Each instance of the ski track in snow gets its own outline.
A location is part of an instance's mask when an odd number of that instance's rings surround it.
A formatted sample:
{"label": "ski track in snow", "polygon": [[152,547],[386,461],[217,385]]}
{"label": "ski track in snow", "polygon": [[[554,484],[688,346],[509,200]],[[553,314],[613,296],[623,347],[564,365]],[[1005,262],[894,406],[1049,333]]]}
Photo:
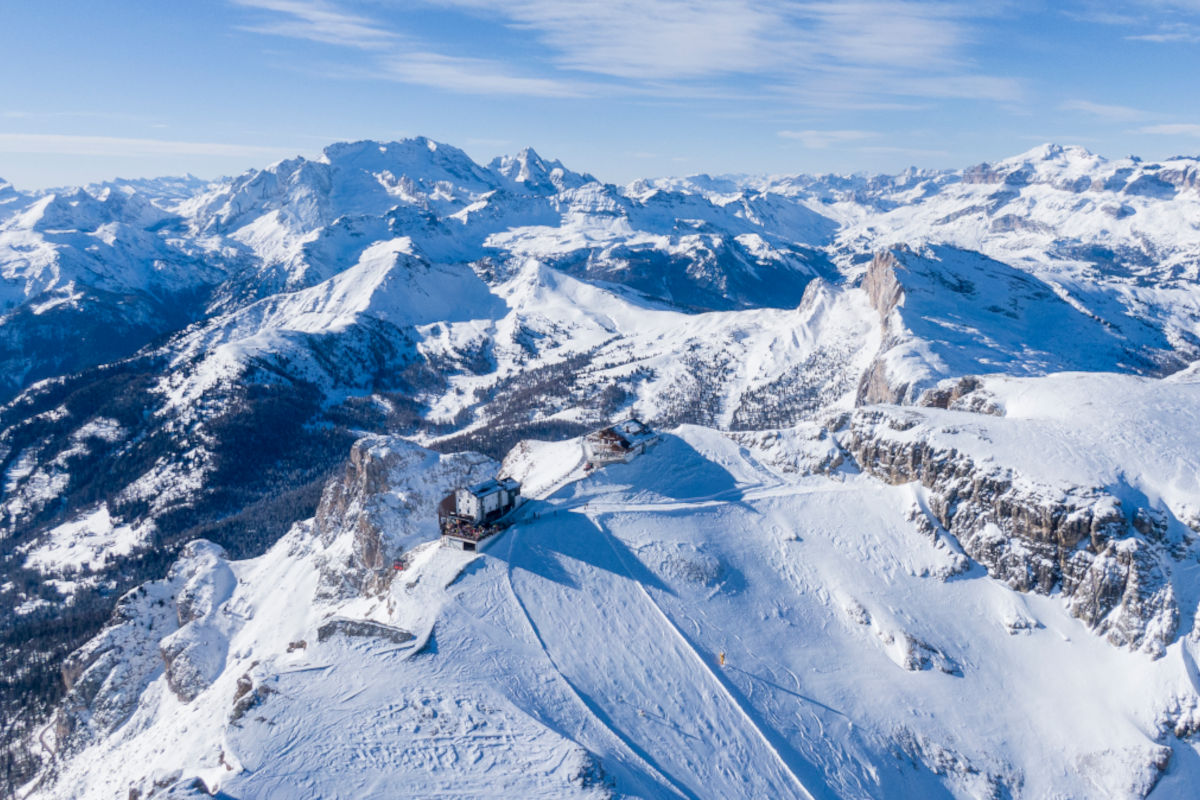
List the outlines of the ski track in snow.
{"label": "ski track in snow", "polygon": [[509,549],[506,572],[508,587],[530,630],[538,642],[549,663],[554,667],[557,677],[564,683],[586,712],[638,762],[653,774],[659,776],[668,787],[680,796],[694,800],[696,796],[667,773],[634,741],[619,730],[599,706],[583,694],[557,664],[538,626],[516,588],[513,579],[514,560],[513,553],[519,533],[515,530],[508,533]]}
{"label": "ski track in snow", "polygon": [[[643,583],[633,580],[627,571],[627,575],[669,629],[686,647],[707,677],[718,686],[725,697],[729,700],[775,757],[806,800],[817,800],[797,775],[793,765],[799,758],[790,752],[787,759],[780,751],[787,745],[767,731],[748,708],[746,702],[738,698],[739,692],[711,667],[712,654],[704,655],[679,627],[663,610]],[[616,549],[610,533],[605,539],[616,557],[624,563],[626,558]],[[603,526],[594,516],[588,516],[599,531]],[[804,765],[801,769],[811,773],[811,765]],[[824,791],[821,797],[830,797]]]}
{"label": "ski track in snow", "polygon": [[[715,791],[725,796],[788,796],[798,783],[778,754],[766,759],[750,754],[767,742],[744,735],[747,721],[759,738],[763,734],[717,681],[718,693],[706,695],[699,687],[673,685],[672,679],[699,672],[709,684],[715,680],[705,668],[694,669],[694,662],[700,658],[633,578],[626,574],[608,573],[573,560],[559,563],[569,573],[576,569],[590,574],[577,583],[588,596],[573,595],[558,602],[541,595],[536,606],[544,616],[540,625],[521,599],[521,578],[512,579],[514,593],[552,662],[593,713],[616,732],[634,704],[605,692],[604,673],[636,670],[643,691],[637,708],[643,710],[656,702],[673,705],[661,715],[681,725],[701,708],[709,717],[693,732],[666,726],[659,741],[636,745],[626,735],[616,734],[632,747],[643,751],[643,757],[688,797],[710,796]],[[708,739],[715,757],[733,757],[732,761],[714,766],[678,761],[680,753],[689,753],[686,743],[670,744],[670,740],[691,735]],[[583,614],[595,620],[597,638],[590,643],[572,640],[568,633],[575,629],[568,621],[545,613],[550,608],[568,608],[572,614]],[[762,782],[749,786],[738,764],[760,763],[775,761],[777,773],[753,776]],[[636,652],[629,647],[664,641],[685,646],[656,646],[653,653]],[[650,610],[649,619],[661,619],[663,631],[644,630],[647,615],[636,608]],[[538,581],[537,586],[526,586],[526,592],[554,591],[557,582]],[[644,623],[636,633],[620,626],[631,618]],[[534,536],[535,526],[524,526],[522,542]],[[522,550],[514,544],[516,566],[525,563]],[[726,698],[724,703],[711,702],[718,694]],[[622,609],[619,615],[608,610],[614,606]],[[604,621],[619,627],[605,629]],[[609,537],[597,526],[602,538]]]}
{"label": "ski track in snow", "polygon": [[[710,668],[706,657],[661,608],[620,549],[598,517],[606,508],[585,500],[581,506],[569,501],[552,518],[526,518],[503,535],[508,538],[506,576],[511,593],[551,664],[588,712],[630,751],[667,781],[671,789],[688,798],[707,797],[715,790],[727,796],[832,797],[813,770],[775,734],[764,729],[740,697],[740,691]],[[667,725],[664,739],[638,742],[621,723],[632,705],[603,684],[602,673],[631,668],[646,682],[640,686],[644,699],[637,707],[638,718],[646,718],[645,706],[657,699],[674,698],[678,706],[659,715],[679,726],[689,715],[687,709],[705,708],[711,715],[703,730],[687,731]],[[582,516],[595,532],[581,531],[575,535],[603,540],[614,560],[607,569],[566,555],[547,553],[549,529],[564,522],[573,531]],[[685,501],[626,505],[620,510],[657,513],[708,508],[745,497],[747,486],[737,486]],[[733,761],[713,767],[678,761],[678,754],[690,751],[686,740],[672,744],[669,739],[689,736],[706,739],[718,761],[734,753]],[[549,608],[568,608],[596,621],[595,637],[589,646],[564,635],[573,628],[566,619],[544,616]],[[564,573],[560,580],[538,580],[524,588],[539,595],[534,605],[523,601],[519,570],[525,573],[550,558],[557,560]],[[658,626],[634,633],[623,628],[603,630],[602,621],[618,624],[629,619],[660,621]],[[676,643],[652,653],[627,651],[619,659],[606,648],[618,649],[633,643]],[[580,474],[576,463],[563,478],[536,493],[547,498]],[[774,769],[754,775],[761,782],[748,786],[745,763],[774,764]],[[570,583],[578,593],[555,601],[539,594]],[[797,774],[797,768],[808,775],[808,783],[819,782],[823,789],[815,796]],[[762,496],[784,491],[781,483],[768,487],[755,487]],[[691,675],[697,685],[679,686],[678,678]],[[696,695],[690,702],[678,698],[689,689]],[[766,472],[751,459],[751,466],[761,474]],[[594,661],[602,661],[609,669],[598,667]],[[544,617],[540,625],[535,613]]]}

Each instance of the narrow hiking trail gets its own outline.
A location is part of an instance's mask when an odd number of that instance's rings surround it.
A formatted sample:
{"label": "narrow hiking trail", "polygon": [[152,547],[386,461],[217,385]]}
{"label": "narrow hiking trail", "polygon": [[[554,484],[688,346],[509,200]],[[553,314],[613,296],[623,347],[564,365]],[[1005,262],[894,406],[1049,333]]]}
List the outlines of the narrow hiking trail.
{"label": "narrow hiking trail", "polygon": [[721,677],[655,601],[652,591],[669,591],[594,518],[572,512],[550,519],[527,521],[508,533],[508,576],[512,592],[551,663],[591,714],[666,782],[663,789],[688,797],[815,797],[792,769],[793,753],[786,757],[779,751],[787,746],[777,732],[765,730],[737,696],[737,689]]}

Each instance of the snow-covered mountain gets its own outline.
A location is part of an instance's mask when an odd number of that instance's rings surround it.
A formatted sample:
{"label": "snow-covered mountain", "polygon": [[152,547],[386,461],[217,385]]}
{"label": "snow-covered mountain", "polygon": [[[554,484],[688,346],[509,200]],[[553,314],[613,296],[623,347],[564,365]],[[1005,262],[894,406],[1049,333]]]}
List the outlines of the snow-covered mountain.
{"label": "snow-covered mountain", "polygon": [[[1200,328],[1200,160],[1109,161],[1078,148],[1045,146],[993,165],[885,176],[694,177],[609,186],[528,150],[481,166],[450,145],[418,140],[346,143],[210,185],[187,177],[26,194],[0,183],[0,260],[5,404],[0,410],[0,591],[14,781],[33,797],[186,796],[194,784],[235,797],[356,796],[516,793],[522,796],[1170,797],[1199,780],[1195,546],[1200,519],[1195,440]],[[435,547],[432,504],[456,483],[495,473],[500,461],[538,500],[487,552],[474,557]],[[665,431],[663,444],[632,464],[583,475],[577,435],[630,413]]]}

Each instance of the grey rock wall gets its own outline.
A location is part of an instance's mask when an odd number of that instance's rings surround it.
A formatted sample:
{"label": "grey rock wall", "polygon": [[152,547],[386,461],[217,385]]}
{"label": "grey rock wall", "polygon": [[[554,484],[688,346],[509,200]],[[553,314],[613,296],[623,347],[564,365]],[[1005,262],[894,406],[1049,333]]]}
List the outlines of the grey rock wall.
{"label": "grey rock wall", "polygon": [[1153,539],[1166,528],[1160,511],[1124,508],[1119,500],[1102,487],[1043,487],[996,463],[978,463],[963,453],[940,447],[919,436],[893,436],[917,427],[922,417],[897,408],[868,408],[857,411],[837,440],[865,472],[894,485],[916,481],[929,490],[929,510],[944,529],[957,538],[966,553],[992,575],[1020,591],[1047,594],[1060,590],[1070,612],[1114,644],[1158,655],[1176,638],[1180,612],[1170,577],[1171,550]]}

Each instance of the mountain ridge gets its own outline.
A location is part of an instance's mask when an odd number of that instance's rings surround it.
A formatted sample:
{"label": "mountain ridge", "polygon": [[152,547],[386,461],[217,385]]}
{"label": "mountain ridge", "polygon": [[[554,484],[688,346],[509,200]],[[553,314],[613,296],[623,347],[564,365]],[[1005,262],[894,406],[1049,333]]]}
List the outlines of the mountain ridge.
{"label": "mountain ridge", "polygon": [[[1151,484],[1105,469],[1054,479],[1003,441],[1049,442],[1059,450],[1114,447],[1044,418],[1048,401],[1021,417],[1019,399],[1070,391],[1083,418],[1156,448],[1200,358],[1200,231],[1196,161],[1108,161],[1077,149],[1046,146],[989,165],[881,176],[659,179],[614,187],[527,150],[480,166],[455,147],[420,139],[332,144],[319,159],[294,158],[217,183],[113,181],[87,190],[25,194],[0,184],[1,362],[9,376],[0,407],[0,501],[5,707],[26,721],[16,773],[31,778],[45,754],[36,738],[52,711],[80,732],[71,752],[113,753],[157,726],[161,712],[241,685],[239,646],[217,655],[188,636],[134,634],[127,622],[238,636],[223,620],[241,603],[264,602],[243,587],[178,615],[142,607],[127,592],[155,580],[154,597],[201,574],[296,568],[353,591],[295,595],[314,618],[329,612],[401,628],[411,620],[367,609],[380,585],[399,592],[388,559],[430,558],[430,581],[453,580],[455,565],[423,546],[433,485],[406,499],[404,486],[446,452],[482,468],[523,449],[557,462],[563,442],[614,419],[633,414],[669,433],[671,461],[626,472],[633,484],[573,480],[544,507],[602,546],[557,544],[546,528],[531,527],[516,590],[547,601],[525,609],[538,631],[558,630],[555,562],[578,582],[601,588],[615,574],[630,610],[649,611],[638,584],[686,631],[691,611],[659,596],[664,585],[704,606],[704,576],[726,570],[730,595],[780,590],[838,598],[830,606],[801,606],[852,625],[829,646],[885,658],[901,675],[935,673],[993,691],[970,654],[937,640],[935,625],[894,611],[917,594],[927,618],[944,592],[1004,600],[1004,636],[1051,637],[1047,618],[1085,644],[1061,657],[1102,654],[1103,664],[1155,677],[1154,690],[1119,710],[1161,733],[1142,739],[1122,728],[1121,755],[1101,778],[1104,792],[1134,798],[1193,776],[1192,711],[1198,702],[1182,683],[1197,599],[1188,587],[1200,498],[1187,487],[1169,491],[1156,461]],[[828,781],[850,797],[915,789],[958,796],[1016,796],[1045,778],[1037,755],[1011,749],[998,761],[944,729],[856,712],[869,740],[838,739],[839,757],[785,731],[775,712],[787,692],[755,708],[749,685],[717,675],[712,689],[732,700],[709,709],[780,787]],[[537,773],[589,795],[666,791],[702,797],[706,776],[664,755],[645,718],[604,706],[618,733],[595,728],[585,743],[546,737],[511,696],[501,717],[571,769]],[[852,540],[880,581],[871,603],[810,574],[771,538],[745,540],[775,567],[745,586],[708,514],[774,530],[777,502],[830,523],[795,535],[842,575],[841,543]],[[370,442],[399,453],[400,472],[373,472],[372,512],[337,523],[329,511],[347,470],[368,470]],[[840,496],[856,508],[880,503],[879,529],[911,568],[914,595],[889,596],[886,548],[827,506]],[[1078,373],[1146,408],[1145,432],[1128,415],[1090,416]],[[145,661],[123,678],[100,657],[113,608]],[[510,577],[491,555],[469,567],[447,597],[471,604],[462,587],[501,592]],[[542,643],[567,682],[600,679],[570,655],[566,637]],[[989,627],[960,625],[1032,676],[1035,666]],[[266,704],[284,676],[250,668],[250,702]],[[709,662],[725,630],[662,655]],[[686,519],[683,540],[654,541],[663,513]],[[575,504],[594,489],[612,508],[588,523]],[[807,656],[751,675],[782,685]],[[844,765],[859,748],[890,788]],[[675,636],[618,615],[604,620],[631,633]],[[356,541],[384,524],[421,535]],[[473,640],[434,636],[429,658]],[[1101,758],[1105,743],[1090,738],[1079,763]],[[216,753],[191,752],[208,780]],[[278,664],[285,641],[256,644]],[[93,714],[118,723],[86,735]],[[605,522],[647,513],[634,529]],[[500,703],[466,691],[454,703]],[[253,793],[253,770],[229,769]],[[74,664],[67,688],[55,676],[62,663]],[[156,777],[119,777],[147,791]],[[525,634],[490,645],[507,654]],[[1049,684],[1030,677],[1030,703]],[[912,775],[885,759],[910,758]],[[46,779],[75,769],[62,761]]]}

